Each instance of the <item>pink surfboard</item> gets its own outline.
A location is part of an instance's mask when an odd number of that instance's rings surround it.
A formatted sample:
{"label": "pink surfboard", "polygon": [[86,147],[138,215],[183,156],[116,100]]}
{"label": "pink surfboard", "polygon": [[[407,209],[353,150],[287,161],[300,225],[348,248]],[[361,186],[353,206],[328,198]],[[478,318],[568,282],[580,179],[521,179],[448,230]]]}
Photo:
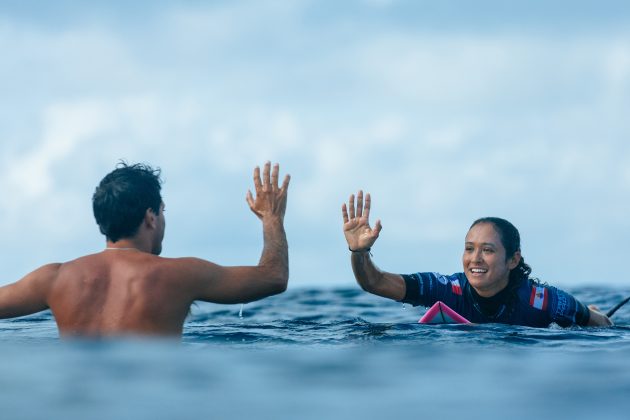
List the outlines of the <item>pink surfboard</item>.
{"label": "pink surfboard", "polygon": [[468,324],[471,322],[460,315],[444,303],[438,300],[422,317],[418,322],[425,324]]}

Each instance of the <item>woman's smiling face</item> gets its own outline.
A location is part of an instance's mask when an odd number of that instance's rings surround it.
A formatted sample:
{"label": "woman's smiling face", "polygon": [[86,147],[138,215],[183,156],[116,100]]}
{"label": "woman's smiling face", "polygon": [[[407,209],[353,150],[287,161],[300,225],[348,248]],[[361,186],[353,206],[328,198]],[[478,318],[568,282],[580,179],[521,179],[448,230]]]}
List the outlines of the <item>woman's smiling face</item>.
{"label": "woman's smiling face", "polygon": [[478,223],[471,228],[466,236],[464,253],[462,259],[464,272],[469,282],[479,295],[485,297],[493,296],[505,288],[508,284],[510,271],[517,266],[520,260],[520,251],[515,252],[513,256],[506,258],[506,251],[499,234],[491,223]]}

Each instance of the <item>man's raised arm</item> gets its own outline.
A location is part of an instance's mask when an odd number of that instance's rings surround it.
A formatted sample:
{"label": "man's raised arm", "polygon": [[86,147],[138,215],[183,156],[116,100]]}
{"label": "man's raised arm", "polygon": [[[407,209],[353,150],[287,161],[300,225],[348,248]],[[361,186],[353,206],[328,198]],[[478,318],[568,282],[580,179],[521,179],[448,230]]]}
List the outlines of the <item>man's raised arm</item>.
{"label": "man's raised arm", "polygon": [[272,169],[269,161],[264,166],[262,176],[259,166],[254,169],[254,179],[255,195],[248,190],[246,200],[251,210],[262,221],[264,242],[262,254],[257,266],[226,267],[195,259],[186,259],[184,270],[194,279],[194,299],[209,301],[219,303],[242,303],[256,300],[285,291],[287,286],[289,273],[288,258],[288,246],[283,223],[286,209],[288,188],[291,176],[285,176],[282,186],[278,186],[279,165],[275,164]]}

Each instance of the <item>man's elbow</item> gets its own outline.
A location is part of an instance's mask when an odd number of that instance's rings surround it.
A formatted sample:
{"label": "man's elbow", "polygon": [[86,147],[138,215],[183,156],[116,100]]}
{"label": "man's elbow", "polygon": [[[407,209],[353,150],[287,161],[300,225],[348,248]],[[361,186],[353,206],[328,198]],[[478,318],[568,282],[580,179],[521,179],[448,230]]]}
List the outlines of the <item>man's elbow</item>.
{"label": "man's elbow", "polygon": [[272,290],[272,295],[276,295],[279,294],[284,293],[287,289],[288,282],[286,281],[282,282],[280,282],[275,285],[274,286]]}
{"label": "man's elbow", "polygon": [[288,282],[288,273],[277,273],[269,277],[268,290],[270,296],[280,294],[287,290]]}

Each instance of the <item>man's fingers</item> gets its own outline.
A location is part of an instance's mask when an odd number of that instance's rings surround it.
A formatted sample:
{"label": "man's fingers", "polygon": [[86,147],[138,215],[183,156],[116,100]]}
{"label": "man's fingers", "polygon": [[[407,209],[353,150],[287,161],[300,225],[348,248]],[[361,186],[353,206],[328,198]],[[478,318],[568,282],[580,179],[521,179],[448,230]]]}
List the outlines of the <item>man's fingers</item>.
{"label": "man's fingers", "polygon": [[271,185],[272,189],[277,190],[278,188],[278,180],[279,168],[279,164],[278,163],[274,164],[273,169],[271,175]]}
{"label": "man's fingers", "polygon": [[355,217],[355,207],[354,202],[355,198],[354,194],[351,194],[349,200],[349,217],[352,219],[356,218]]}
{"label": "man's fingers", "polygon": [[286,174],[281,188],[283,191],[287,191],[290,181],[291,178],[289,174]]}
{"label": "man's fingers", "polygon": [[370,211],[371,203],[371,197],[369,193],[367,193],[365,197],[365,201],[364,208],[363,216],[368,220],[369,220]]}
{"label": "man's fingers", "polygon": [[270,172],[271,166],[270,162],[266,162],[264,166],[263,173],[263,191],[268,192],[271,190],[270,185],[271,182],[270,177]]}
{"label": "man's fingers", "polygon": [[342,206],[342,213],[344,225],[346,222],[347,224],[349,220],[348,216],[347,207],[345,203],[343,203]]}
{"label": "man's fingers", "polygon": [[359,190],[357,196],[357,205],[356,214],[358,218],[362,217],[363,213],[363,191],[361,190]]}
{"label": "man's fingers", "polygon": [[253,209],[255,202],[254,204],[253,196],[250,190],[248,190],[246,196],[246,200],[249,206]]}
{"label": "man's fingers", "polygon": [[262,188],[262,184],[260,176],[260,169],[257,165],[254,170],[253,179],[256,192],[257,191],[258,191]]}

